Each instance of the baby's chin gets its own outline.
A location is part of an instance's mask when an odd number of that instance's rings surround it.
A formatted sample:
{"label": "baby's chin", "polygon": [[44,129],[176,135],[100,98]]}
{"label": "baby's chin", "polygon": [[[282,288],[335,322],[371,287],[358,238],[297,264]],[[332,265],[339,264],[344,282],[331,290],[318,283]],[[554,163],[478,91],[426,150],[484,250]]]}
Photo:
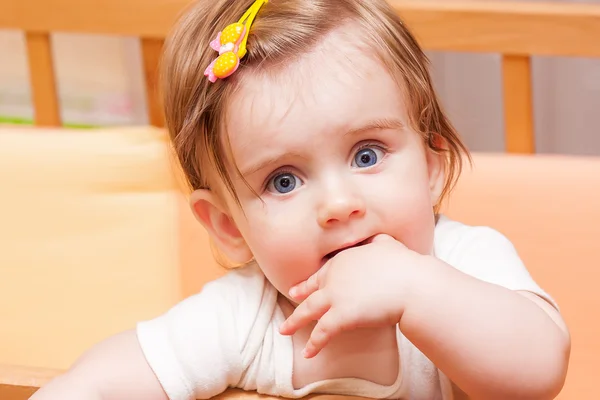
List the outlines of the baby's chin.
{"label": "baby's chin", "polygon": [[300,304],[299,303],[295,301],[288,296],[283,294],[284,293],[279,292],[278,301],[278,303],[283,313],[285,318],[288,318],[296,307]]}
{"label": "baby's chin", "polygon": [[295,308],[303,301],[300,301],[296,300],[289,295],[289,290],[286,291],[277,289],[279,294],[278,295],[280,301],[284,301],[288,303]]}

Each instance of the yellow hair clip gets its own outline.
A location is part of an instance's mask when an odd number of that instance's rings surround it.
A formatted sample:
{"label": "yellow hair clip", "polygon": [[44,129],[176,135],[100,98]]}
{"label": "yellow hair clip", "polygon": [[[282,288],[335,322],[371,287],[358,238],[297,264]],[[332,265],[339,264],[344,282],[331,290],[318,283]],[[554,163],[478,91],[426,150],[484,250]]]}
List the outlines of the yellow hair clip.
{"label": "yellow hair clip", "polygon": [[219,52],[219,56],[208,66],[204,73],[213,84],[218,79],[223,79],[231,75],[238,69],[240,61],[246,54],[246,45],[250,28],[258,12],[264,3],[268,3],[268,0],[256,0],[241,18],[238,22],[229,25],[219,33],[215,39],[210,42],[210,47]]}

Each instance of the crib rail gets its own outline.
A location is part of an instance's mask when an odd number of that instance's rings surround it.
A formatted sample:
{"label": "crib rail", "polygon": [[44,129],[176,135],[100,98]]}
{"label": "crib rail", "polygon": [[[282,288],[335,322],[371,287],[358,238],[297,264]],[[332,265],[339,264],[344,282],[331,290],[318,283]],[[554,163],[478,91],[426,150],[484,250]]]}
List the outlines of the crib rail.
{"label": "crib rail", "polygon": [[[0,400],[27,400],[40,388],[65,371],[41,368],[12,366],[12,365],[0,365]],[[277,397],[261,395],[255,392],[248,391],[244,391],[237,389],[229,389],[224,392],[214,397],[213,400],[277,400]],[[362,398],[351,396],[312,395],[304,397],[308,400],[367,400],[366,398]]]}
{"label": "crib rail", "polygon": [[[535,153],[532,92],[531,56],[600,57],[600,4],[517,3],[509,1],[409,0],[391,0],[394,7],[412,29],[426,50],[498,53],[502,55],[502,68],[506,151],[514,153]],[[36,124],[46,126],[60,126],[61,122],[53,62],[51,32],[70,32],[133,36],[141,39],[150,124],[157,126],[164,124],[156,88],[157,68],[164,37],[180,12],[189,4],[190,0],[102,0],[102,8],[97,7],[98,2],[87,0],[20,0],[0,3],[0,28],[22,29],[26,36]]]}
{"label": "crib rail", "polygon": [[[33,367],[24,367],[0,364],[0,400],[28,400],[38,389],[46,384],[59,375],[64,372],[59,370]],[[230,389],[212,399],[214,400],[275,400],[275,397],[265,396],[261,396],[254,392],[247,392],[235,389]],[[367,400],[355,397],[344,396],[342,400]],[[341,396],[325,396],[330,400],[340,400]],[[319,396],[310,396],[306,399],[318,399]]]}
{"label": "crib rail", "polygon": [[0,365],[0,399],[5,400],[26,400],[40,387],[44,385],[59,374],[61,371],[42,368],[24,367],[5,365]]}

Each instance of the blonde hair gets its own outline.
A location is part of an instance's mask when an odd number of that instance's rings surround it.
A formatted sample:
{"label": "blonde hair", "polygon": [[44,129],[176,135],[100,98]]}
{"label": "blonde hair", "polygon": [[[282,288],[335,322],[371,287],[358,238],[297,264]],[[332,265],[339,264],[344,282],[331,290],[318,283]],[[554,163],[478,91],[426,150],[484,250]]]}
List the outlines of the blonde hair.
{"label": "blonde hair", "polygon": [[404,92],[410,121],[413,128],[422,135],[426,145],[434,151],[445,154],[446,181],[436,210],[451,190],[462,169],[462,155],[471,156],[442,110],[434,90],[428,70],[429,62],[416,40],[386,0],[272,0],[261,8],[250,31],[247,46],[248,52],[236,73],[226,80],[210,83],[203,73],[217,53],[208,46],[219,31],[238,19],[252,4],[254,0],[200,0],[185,12],[166,42],[162,66],[162,88],[166,122],[175,151],[191,190],[203,188],[215,190],[214,171],[229,192],[237,199],[226,165],[228,144],[227,135],[223,134],[227,105],[240,80],[252,70],[268,71],[288,65],[311,50],[330,32],[350,21],[364,34],[377,55]]}

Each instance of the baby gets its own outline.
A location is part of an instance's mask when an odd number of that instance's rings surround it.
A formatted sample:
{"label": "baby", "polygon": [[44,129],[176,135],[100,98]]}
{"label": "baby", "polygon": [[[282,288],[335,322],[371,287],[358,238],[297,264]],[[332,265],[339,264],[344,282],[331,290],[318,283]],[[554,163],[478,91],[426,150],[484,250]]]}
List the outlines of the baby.
{"label": "baby", "polygon": [[66,373],[39,390],[32,399],[81,400],[187,400],[212,397],[231,387],[290,398],[323,393],[394,399],[552,399],[563,387],[570,351],[569,333],[552,298],[533,281],[509,240],[491,228],[468,226],[440,214],[440,205],[449,194],[469,153],[442,110],[432,87],[426,56],[390,5],[381,0],[201,0],[186,12],[167,41],[163,68],[165,113],[172,142],[191,187],[191,206],[223,256],[238,267],[155,319],[139,323],[137,329],[114,336],[92,348]]}

